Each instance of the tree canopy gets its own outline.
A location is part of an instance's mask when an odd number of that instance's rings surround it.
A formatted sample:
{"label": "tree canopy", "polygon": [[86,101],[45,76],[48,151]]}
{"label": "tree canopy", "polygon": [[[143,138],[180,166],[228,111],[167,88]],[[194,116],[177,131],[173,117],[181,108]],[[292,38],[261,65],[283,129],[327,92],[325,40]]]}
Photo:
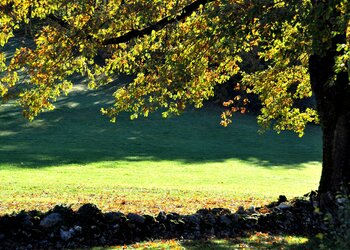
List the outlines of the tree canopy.
{"label": "tree canopy", "polygon": [[[239,74],[235,88],[258,94],[263,106],[257,121],[264,127],[272,126],[279,131],[287,129],[293,130],[302,135],[307,122],[321,122],[324,136],[324,165],[320,188],[322,192],[338,190],[341,183],[350,183],[350,160],[346,155],[350,146],[350,136],[349,35],[349,0],[174,0],[169,1],[151,0],[75,0],[3,0],[0,4],[0,45],[4,46],[21,29],[30,25],[35,45],[20,47],[10,58],[2,51],[0,57],[0,93],[3,101],[15,98],[23,108],[24,115],[31,119],[44,110],[53,108],[53,102],[62,94],[67,94],[72,86],[69,76],[80,74],[89,78],[89,87],[95,88],[110,82],[121,72],[135,76],[133,82],[121,87],[114,93],[115,103],[101,111],[113,119],[121,112],[128,111],[133,119],[160,109],[164,117],[172,113],[178,114],[188,106],[202,107],[204,101],[214,95],[214,87]],[[236,104],[248,102],[237,96],[225,103],[230,109],[222,114],[222,125],[228,125],[233,111],[244,112],[244,108]],[[311,108],[300,108],[294,105],[295,100],[310,97],[314,92],[318,111]],[[257,58],[261,64],[258,68],[251,67],[251,58]],[[96,64],[96,55],[105,54],[105,62]]]}
{"label": "tree canopy", "polygon": [[[10,61],[2,52],[0,59],[2,75],[0,88],[3,99],[12,98],[18,99],[24,110],[25,117],[32,118],[43,110],[54,108],[52,103],[60,94],[68,92],[73,83],[66,79],[75,72],[90,77],[89,87],[95,87],[108,83],[116,73],[134,74],[136,77],[132,83],[117,90],[114,94],[116,100],[114,106],[102,110],[113,118],[122,111],[130,112],[132,118],[142,115],[146,116],[161,107],[164,116],[184,110],[187,105],[202,106],[204,101],[214,94],[214,86],[222,83],[239,73],[244,77],[237,87],[259,94],[263,105],[258,121],[265,127],[275,120],[274,127],[278,130],[290,129],[302,133],[306,123],[317,121],[316,111],[309,109],[302,110],[293,106],[293,100],[311,96],[311,88],[308,73],[308,58],[314,51],[327,44],[336,31],[346,22],[347,12],[347,1],[331,1],[341,14],[331,25],[320,34],[320,44],[311,44],[315,26],[321,21],[314,21],[326,16],[321,7],[317,10],[313,10],[312,1],[304,0],[275,1],[271,0],[190,1],[186,0],[162,1],[109,1],[101,0],[79,1],[49,0],[31,1],[8,0],[1,3],[1,24],[0,43],[3,47],[14,34],[15,30],[31,23],[36,23],[34,32],[35,46],[19,48]],[[257,56],[265,66],[260,71],[242,70],[242,66],[251,56]],[[108,55],[105,65],[96,65],[94,59],[97,53],[103,49]],[[347,60],[348,44],[342,44],[340,48],[346,53],[338,59],[340,65]],[[230,111],[223,114],[223,126],[229,122]],[[245,110],[234,105],[233,110]],[[238,97],[226,104],[234,104]],[[26,75],[22,79],[19,72]]]}

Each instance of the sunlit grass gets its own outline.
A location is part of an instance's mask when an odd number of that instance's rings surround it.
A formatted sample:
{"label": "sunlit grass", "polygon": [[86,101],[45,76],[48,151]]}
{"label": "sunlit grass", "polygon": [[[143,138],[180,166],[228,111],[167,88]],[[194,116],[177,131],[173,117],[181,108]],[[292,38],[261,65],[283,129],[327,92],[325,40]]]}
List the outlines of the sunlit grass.
{"label": "sunlit grass", "polygon": [[[160,210],[188,212],[194,212],[202,206],[224,206],[234,209],[245,201],[250,203],[245,205],[255,205],[275,199],[280,194],[284,194],[290,197],[301,195],[309,190],[316,187],[317,180],[314,176],[318,171],[318,166],[311,164],[300,170],[288,169],[281,170],[273,168],[269,169],[252,166],[240,161],[228,160],[220,163],[190,164],[175,164],[170,161],[159,162],[145,161],[131,163],[120,161],[93,163],[82,165],[71,165],[38,169],[8,168],[2,170],[0,179],[2,184],[0,196],[3,208],[34,208],[41,205],[50,206],[56,203],[62,203],[79,205],[88,202],[95,203],[104,210],[117,209],[125,210],[128,206],[139,211],[156,212]],[[299,183],[296,187],[291,189],[294,183]],[[15,207],[17,202],[19,207]]]}
{"label": "sunlit grass", "polygon": [[[0,107],[0,213],[7,213],[24,209],[48,209],[57,204],[62,203],[72,205],[74,209],[86,202],[96,203],[103,210],[117,210],[139,212],[156,213],[161,210],[185,213],[191,213],[202,207],[213,207],[222,206],[234,209],[241,205],[247,206],[258,205],[274,200],[281,194],[291,197],[299,196],[317,187],[320,174],[321,147],[319,127],[309,127],[304,138],[299,139],[294,133],[283,133],[279,135],[271,131],[261,135],[257,134],[258,127],[253,116],[235,116],[233,125],[225,129],[219,125],[220,110],[215,107],[208,107],[202,110],[190,110],[181,116],[165,120],[157,116],[147,119],[132,121],[123,115],[117,123],[113,124],[99,114],[99,108],[109,101],[109,89],[91,92],[79,87],[71,97],[60,100],[56,111],[44,114],[32,123],[25,121],[16,110],[7,105]],[[77,103],[69,108],[65,105],[73,102]]]}
{"label": "sunlit grass", "polygon": [[234,239],[222,239],[200,240],[187,240],[183,241],[175,240],[160,240],[144,242],[127,245],[102,248],[101,247],[92,249],[97,250],[127,249],[133,250],[150,249],[158,250],[162,249],[181,250],[185,249],[194,250],[206,250],[243,249],[259,250],[262,249],[273,249],[277,250],[284,249],[289,250],[296,249],[312,249],[309,247],[315,247],[315,244],[310,244],[308,239],[300,236],[284,235],[270,235],[266,233],[256,233],[247,237],[238,237]]}

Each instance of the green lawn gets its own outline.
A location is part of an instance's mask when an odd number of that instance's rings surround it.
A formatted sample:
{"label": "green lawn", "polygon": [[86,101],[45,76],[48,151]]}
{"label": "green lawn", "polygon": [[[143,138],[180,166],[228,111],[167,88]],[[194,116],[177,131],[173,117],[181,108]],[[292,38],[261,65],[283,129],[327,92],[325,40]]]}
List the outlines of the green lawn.
{"label": "green lawn", "polygon": [[278,250],[282,249],[289,250],[295,250],[318,249],[319,245],[315,242],[309,241],[306,237],[282,235],[271,235],[264,233],[258,233],[245,237],[241,237],[233,239],[223,239],[201,240],[193,240],[195,241],[185,240],[180,241],[172,240],[143,242],[125,246],[103,247],[97,247],[92,250],[101,250],[124,249],[136,250],[147,249],[162,250],[166,249],[179,250],[187,249],[196,250],[225,250],[230,249],[235,250],[242,249],[251,249],[258,250],[265,249]]}
{"label": "green lawn", "polygon": [[227,128],[220,127],[220,108],[209,106],[201,110],[189,110],[181,116],[163,120],[158,114],[150,118],[130,121],[127,115],[121,116],[116,124],[110,123],[108,118],[101,116],[99,109],[111,101],[110,95],[111,90],[107,88],[96,91],[89,91],[78,85],[70,96],[62,98],[58,103],[56,111],[44,113],[33,122],[29,123],[21,117],[20,112],[8,104],[0,106],[0,213],[36,208],[47,209],[58,203],[70,204],[75,208],[81,204],[88,202],[95,203],[103,210],[119,209],[125,212],[130,211],[156,213],[160,210],[190,213],[201,207],[210,207],[223,206],[233,209],[240,205],[248,206],[261,204],[276,199],[281,193],[289,197],[299,196],[317,187],[320,174],[321,148],[321,132],[318,126],[310,126],[302,139],[289,132],[278,135],[271,130],[260,136],[254,117],[249,115],[235,117],[232,125]]}

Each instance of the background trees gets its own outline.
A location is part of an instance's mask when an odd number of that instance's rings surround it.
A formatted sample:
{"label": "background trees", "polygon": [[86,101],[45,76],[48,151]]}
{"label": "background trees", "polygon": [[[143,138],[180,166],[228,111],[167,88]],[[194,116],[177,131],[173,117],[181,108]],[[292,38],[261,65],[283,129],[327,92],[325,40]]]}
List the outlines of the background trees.
{"label": "background trees", "polygon": [[[215,86],[238,74],[243,78],[236,87],[258,94],[263,106],[257,121],[264,127],[272,126],[279,131],[287,129],[294,130],[301,135],[307,122],[318,122],[317,112],[310,108],[301,109],[294,105],[294,100],[312,96],[312,89],[317,99],[317,109],[324,132],[324,167],[320,187],[321,197],[327,197],[349,187],[350,175],[350,161],[345,152],[350,150],[349,125],[348,42],[349,2],[345,0],[334,1],[304,0],[277,1],[271,0],[228,0],[222,1],[206,0],[189,1],[185,0],[169,1],[66,1],[50,0],[33,2],[12,0],[1,3],[1,28],[0,41],[3,46],[16,30],[30,21],[37,21],[34,47],[25,46],[17,50],[10,62],[3,53],[0,57],[2,74],[0,89],[3,99],[13,98],[18,99],[24,110],[24,115],[31,119],[43,110],[53,108],[52,102],[60,95],[68,92],[72,85],[68,77],[76,73],[90,77],[89,86],[93,88],[110,82],[117,73],[134,74],[135,78],[131,84],[121,87],[114,93],[115,104],[101,111],[113,119],[121,112],[130,112],[132,119],[141,115],[145,116],[160,108],[164,117],[172,113],[178,114],[188,106],[202,107],[204,101],[213,95]],[[225,105],[234,106],[222,115],[222,125],[229,124],[232,111],[244,111],[244,107],[237,107],[236,103],[243,100],[235,97]],[[264,66],[256,71],[242,69],[250,54],[256,55]],[[96,57],[102,50],[107,57],[102,64],[96,64]],[[20,77],[18,73],[24,73],[26,77]]]}

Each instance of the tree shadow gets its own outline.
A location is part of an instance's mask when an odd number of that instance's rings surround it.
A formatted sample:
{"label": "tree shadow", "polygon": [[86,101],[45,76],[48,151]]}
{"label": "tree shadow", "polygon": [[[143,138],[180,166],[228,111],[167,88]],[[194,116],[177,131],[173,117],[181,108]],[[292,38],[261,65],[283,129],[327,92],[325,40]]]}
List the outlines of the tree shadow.
{"label": "tree shadow", "polygon": [[[200,110],[188,110],[182,116],[163,119],[159,113],[154,115],[150,118],[140,118],[136,120],[130,120],[127,114],[121,114],[116,124],[110,123],[109,118],[101,116],[100,109],[113,103],[112,93],[116,89],[115,85],[103,87],[97,90],[90,91],[81,85],[77,85],[71,94],[58,100],[56,104],[56,110],[44,113],[31,123],[21,117],[19,108],[14,108],[9,104],[0,106],[0,164],[4,167],[26,167],[31,168],[57,166],[72,163],[84,164],[93,162],[122,160],[131,161],[151,160],[156,161],[170,160],[192,163],[219,162],[234,159],[250,162],[252,165],[270,167],[301,168],[303,163],[321,162],[321,132],[318,126],[309,126],[303,139],[291,132],[286,132],[279,135],[272,131],[268,131],[261,135],[257,133],[259,128],[253,115],[236,115],[231,126],[224,128],[219,125],[221,108],[210,105]],[[120,78],[120,82],[126,82],[128,78]]]}

